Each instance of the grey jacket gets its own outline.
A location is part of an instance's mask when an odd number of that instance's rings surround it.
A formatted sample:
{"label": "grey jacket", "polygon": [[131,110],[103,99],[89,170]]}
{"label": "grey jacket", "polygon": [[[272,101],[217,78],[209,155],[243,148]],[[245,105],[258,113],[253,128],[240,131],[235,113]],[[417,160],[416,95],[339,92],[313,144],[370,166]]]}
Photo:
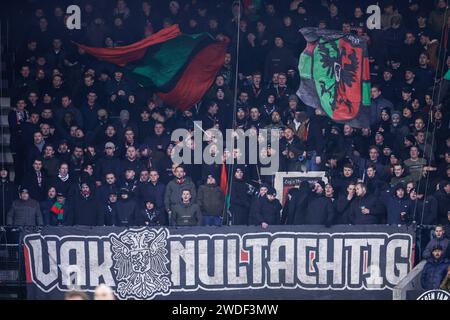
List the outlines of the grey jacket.
{"label": "grey jacket", "polygon": [[173,206],[182,202],[181,196],[184,189],[189,189],[191,193],[192,199],[191,197],[191,202],[196,203],[196,189],[195,185],[190,178],[186,177],[184,182],[180,184],[174,179],[168,183],[166,187],[164,200],[165,208],[169,210],[173,211]]}
{"label": "grey jacket", "polygon": [[173,226],[202,226],[202,214],[199,205],[195,203],[191,202],[188,204],[182,203],[174,205],[172,213],[170,217],[172,227]]}
{"label": "grey jacket", "polygon": [[30,226],[43,225],[43,220],[39,204],[36,200],[30,199],[26,201],[20,199],[14,201],[7,215],[7,225],[22,226]]}

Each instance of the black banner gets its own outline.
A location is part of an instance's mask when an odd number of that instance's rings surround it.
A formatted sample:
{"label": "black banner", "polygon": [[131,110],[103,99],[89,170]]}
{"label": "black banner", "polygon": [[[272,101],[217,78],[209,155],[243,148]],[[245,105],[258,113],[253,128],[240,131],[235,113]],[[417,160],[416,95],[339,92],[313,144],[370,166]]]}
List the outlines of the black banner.
{"label": "black banner", "polygon": [[29,299],[62,299],[65,292],[75,289],[91,293],[101,282],[113,288],[118,299],[300,299],[392,299],[392,289],[412,269],[414,229],[410,227],[382,226],[336,226],[329,228],[314,226],[273,226],[266,230],[256,227],[201,227],[153,229],[149,228],[85,227],[47,227],[38,232],[24,232],[23,237],[25,261]]}

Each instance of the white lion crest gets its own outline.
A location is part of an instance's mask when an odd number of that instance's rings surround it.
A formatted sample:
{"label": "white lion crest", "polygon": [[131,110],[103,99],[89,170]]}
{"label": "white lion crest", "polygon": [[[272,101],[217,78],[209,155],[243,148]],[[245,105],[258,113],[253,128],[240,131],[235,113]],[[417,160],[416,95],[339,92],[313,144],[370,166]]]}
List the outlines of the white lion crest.
{"label": "white lion crest", "polygon": [[166,256],[168,252],[166,248],[167,231],[164,228],[159,231],[145,229],[141,231],[127,230],[118,236],[112,236],[113,266],[117,274],[118,285],[117,292],[120,298],[134,297],[140,299],[152,299],[156,294],[168,293],[171,283],[168,277],[169,271],[166,266],[169,262]]}

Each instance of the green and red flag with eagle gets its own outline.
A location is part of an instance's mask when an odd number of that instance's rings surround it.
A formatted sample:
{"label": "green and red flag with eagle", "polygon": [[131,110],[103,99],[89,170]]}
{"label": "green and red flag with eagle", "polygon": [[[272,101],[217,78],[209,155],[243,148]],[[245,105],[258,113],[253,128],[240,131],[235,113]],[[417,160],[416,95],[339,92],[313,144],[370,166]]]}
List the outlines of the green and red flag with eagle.
{"label": "green and red flag with eagle", "polygon": [[355,35],[341,32],[316,28],[302,28],[301,31],[307,42],[307,46],[301,55],[299,61],[299,71],[301,79],[301,84],[297,94],[305,104],[314,108],[320,107],[332,120],[342,123],[347,123],[354,127],[369,127],[370,121],[370,107],[371,103],[370,92],[370,68],[368,56],[367,45],[364,39]]}
{"label": "green and red flag with eagle", "polygon": [[222,41],[217,41],[207,33],[189,35],[181,33],[178,24],[164,29],[138,42],[127,46],[111,48],[94,48],[76,44],[88,53],[98,58],[112,63],[124,68],[125,73],[143,87],[152,88],[163,102],[182,111],[188,109],[200,101],[215,79],[217,73],[223,65],[229,40],[225,36]]}

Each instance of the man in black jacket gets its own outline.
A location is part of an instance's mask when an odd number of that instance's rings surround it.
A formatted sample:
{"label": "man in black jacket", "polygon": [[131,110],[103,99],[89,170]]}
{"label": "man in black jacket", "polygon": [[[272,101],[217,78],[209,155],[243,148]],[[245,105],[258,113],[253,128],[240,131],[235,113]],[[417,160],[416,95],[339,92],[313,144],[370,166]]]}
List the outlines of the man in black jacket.
{"label": "man in black jacket", "polygon": [[258,212],[261,205],[262,201],[266,196],[266,194],[268,190],[268,186],[264,184],[261,186],[257,195],[255,195],[251,201],[250,208],[249,216],[249,220],[248,224],[251,225],[257,225],[259,224],[258,217]]}
{"label": "man in black jacket", "polygon": [[108,173],[113,173],[117,179],[120,174],[120,163],[121,165],[120,159],[116,158],[114,153],[116,148],[115,144],[111,142],[107,142],[105,145],[105,155],[98,160],[96,167],[96,175],[97,185],[101,185],[104,181],[105,177]]}
{"label": "man in black jacket", "polygon": [[273,187],[269,187],[267,192],[266,197],[262,198],[260,202],[260,206],[257,215],[258,223],[264,230],[271,225],[276,225],[280,224],[280,211],[283,209],[278,199],[276,199],[276,191]]}
{"label": "man in black jacket", "polygon": [[351,222],[349,217],[351,209],[351,205],[356,197],[355,193],[356,183],[352,182],[348,184],[346,192],[339,195],[337,200],[336,207],[337,215],[335,219],[335,224],[348,224]]}
{"label": "man in black jacket", "polygon": [[244,174],[243,167],[237,166],[234,171],[233,180],[231,184],[230,199],[230,211],[232,215],[233,225],[248,225],[249,221],[249,213],[251,198],[248,192],[248,187],[244,179]]}
{"label": "man in black jacket", "polygon": [[330,226],[332,223],[335,214],[332,202],[331,202],[330,198],[325,197],[324,191],[325,184],[322,180],[318,180],[314,186],[313,193],[308,201],[308,205],[305,220],[305,224],[310,225],[323,225]]}
{"label": "man in black jacket", "polygon": [[383,212],[383,208],[381,204],[378,199],[374,196],[367,193],[367,186],[363,183],[357,183],[356,188],[356,193],[357,197],[351,205],[350,214],[350,223],[355,225],[374,224],[379,224],[380,216]]}
{"label": "man in black jacket", "polygon": [[116,204],[118,217],[116,224],[118,226],[133,226],[137,225],[137,217],[139,213],[139,209],[137,204],[135,200],[132,196],[127,188],[122,188],[120,191],[120,196]]}
{"label": "man in black jacket", "polygon": [[144,201],[144,206],[139,212],[136,223],[137,225],[156,226],[164,226],[168,224],[167,217],[165,212],[156,207],[155,201],[151,196]]}
{"label": "man in black jacket", "polygon": [[108,196],[108,200],[106,200],[106,202],[99,203],[99,205],[102,209],[103,211],[102,212],[104,216],[103,220],[105,226],[113,226],[117,225],[118,218],[117,205],[117,193],[113,191],[111,191]]}
{"label": "man in black jacket", "polygon": [[42,170],[43,164],[42,159],[35,159],[32,166],[33,170],[27,172],[24,177],[22,187],[28,189],[31,198],[39,202],[44,200],[46,195],[46,187],[48,183],[46,173]]}

